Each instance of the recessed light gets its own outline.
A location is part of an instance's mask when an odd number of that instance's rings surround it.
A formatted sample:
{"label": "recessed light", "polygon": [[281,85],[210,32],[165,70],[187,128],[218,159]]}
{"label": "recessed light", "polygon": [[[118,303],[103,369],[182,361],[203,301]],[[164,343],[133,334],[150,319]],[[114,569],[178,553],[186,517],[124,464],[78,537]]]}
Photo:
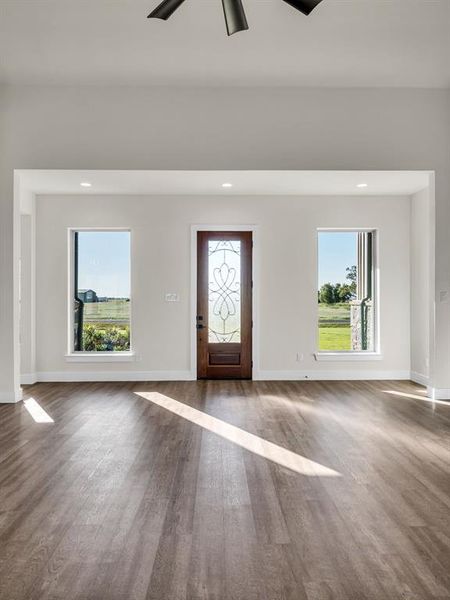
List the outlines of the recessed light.
{"label": "recessed light", "polygon": [[92,184],[88,182],[81,182],[80,185],[81,187],[88,188],[92,187]]}
{"label": "recessed light", "polygon": [[368,186],[368,184],[366,183],[361,183],[356,186],[359,188],[367,188]]}
{"label": "recessed light", "polygon": [[233,187],[233,184],[231,183],[226,182],[228,183],[223,183],[222,186],[224,188],[229,188]]}

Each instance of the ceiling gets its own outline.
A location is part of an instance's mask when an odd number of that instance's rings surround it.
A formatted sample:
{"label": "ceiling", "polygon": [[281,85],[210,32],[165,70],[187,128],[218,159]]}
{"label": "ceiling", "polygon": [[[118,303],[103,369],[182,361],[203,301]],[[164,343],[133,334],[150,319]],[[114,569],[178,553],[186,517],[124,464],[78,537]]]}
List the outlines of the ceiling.
{"label": "ceiling", "polygon": [[[371,171],[367,172],[359,171],[80,171],[50,170],[23,170],[15,172],[19,175],[21,191],[26,193],[47,194],[133,194],[166,195],[359,195],[410,195],[427,187],[429,183],[429,173],[414,171]],[[223,188],[222,183],[232,183],[232,187]],[[81,187],[81,183],[91,183],[89,188]],[[367,187],[359,188],[358,184],[367,184]]]}
{"label": "ceiling", "polygon": [[281,0],[243,0],[251,30],[227,38],[220,0],[187,0],[169,21],[147,20],[146,15],[158,4],[158,0],[0,0],[0,82],[10,83],[240,86],[415,87],[450,88],[450,0],[324,0],[310,16],[306,17]]}

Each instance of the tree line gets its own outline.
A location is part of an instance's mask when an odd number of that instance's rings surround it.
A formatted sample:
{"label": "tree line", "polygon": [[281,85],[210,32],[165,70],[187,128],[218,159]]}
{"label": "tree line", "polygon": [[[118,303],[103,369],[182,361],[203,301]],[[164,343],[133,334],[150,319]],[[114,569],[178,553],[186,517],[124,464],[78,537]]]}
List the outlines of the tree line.
{"label": "tree line", "polygon": [[356,265],[346,268],[346,279],[349,281],[345,283],[334,283],[336,284],[327,283],[323,284],[318,292],[318,299],[319,303],[328,304],[347,303],[356,298],[357,290],[357,269]]}

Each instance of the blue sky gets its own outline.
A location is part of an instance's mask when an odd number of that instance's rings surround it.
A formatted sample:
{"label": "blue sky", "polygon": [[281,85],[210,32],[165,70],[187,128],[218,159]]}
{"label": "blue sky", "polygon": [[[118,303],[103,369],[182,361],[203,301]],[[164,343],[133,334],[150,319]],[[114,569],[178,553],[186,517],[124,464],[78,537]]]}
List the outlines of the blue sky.
{"label": "blue sky", "polygon": [[130,233],[120,231],[108,232],[90,231],[88,232],[79,232],[78,237],[79,242],[78,263],[79,289],[93,289],[99,296],[118,297],[130,297]]}
{"label": "blue sky", "polygon": [[357,233],[353,232],[319,232],[318,237],[318,243],[319,269],[318,280],[319,288],[325,283],[346,283],[346,268],[357,264]]}

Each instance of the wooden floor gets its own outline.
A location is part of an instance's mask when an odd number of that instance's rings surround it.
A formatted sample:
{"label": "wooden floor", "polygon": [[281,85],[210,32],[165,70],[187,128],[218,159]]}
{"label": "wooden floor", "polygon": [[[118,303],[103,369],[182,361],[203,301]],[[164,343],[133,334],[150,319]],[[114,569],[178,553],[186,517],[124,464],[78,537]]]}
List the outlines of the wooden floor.
{"label": "wooden floor", "polygon": [[450,599],[450,406],[422,400],[423,389],[411,383],[392,382],[229,382],[40,384],[27,388],[25,397],[32,397],[55,422],[35,422],[24,404],[0,406],[0,596],[1,600],[71,599],[88,600],[180,599],[249,600],[411,600]]}

